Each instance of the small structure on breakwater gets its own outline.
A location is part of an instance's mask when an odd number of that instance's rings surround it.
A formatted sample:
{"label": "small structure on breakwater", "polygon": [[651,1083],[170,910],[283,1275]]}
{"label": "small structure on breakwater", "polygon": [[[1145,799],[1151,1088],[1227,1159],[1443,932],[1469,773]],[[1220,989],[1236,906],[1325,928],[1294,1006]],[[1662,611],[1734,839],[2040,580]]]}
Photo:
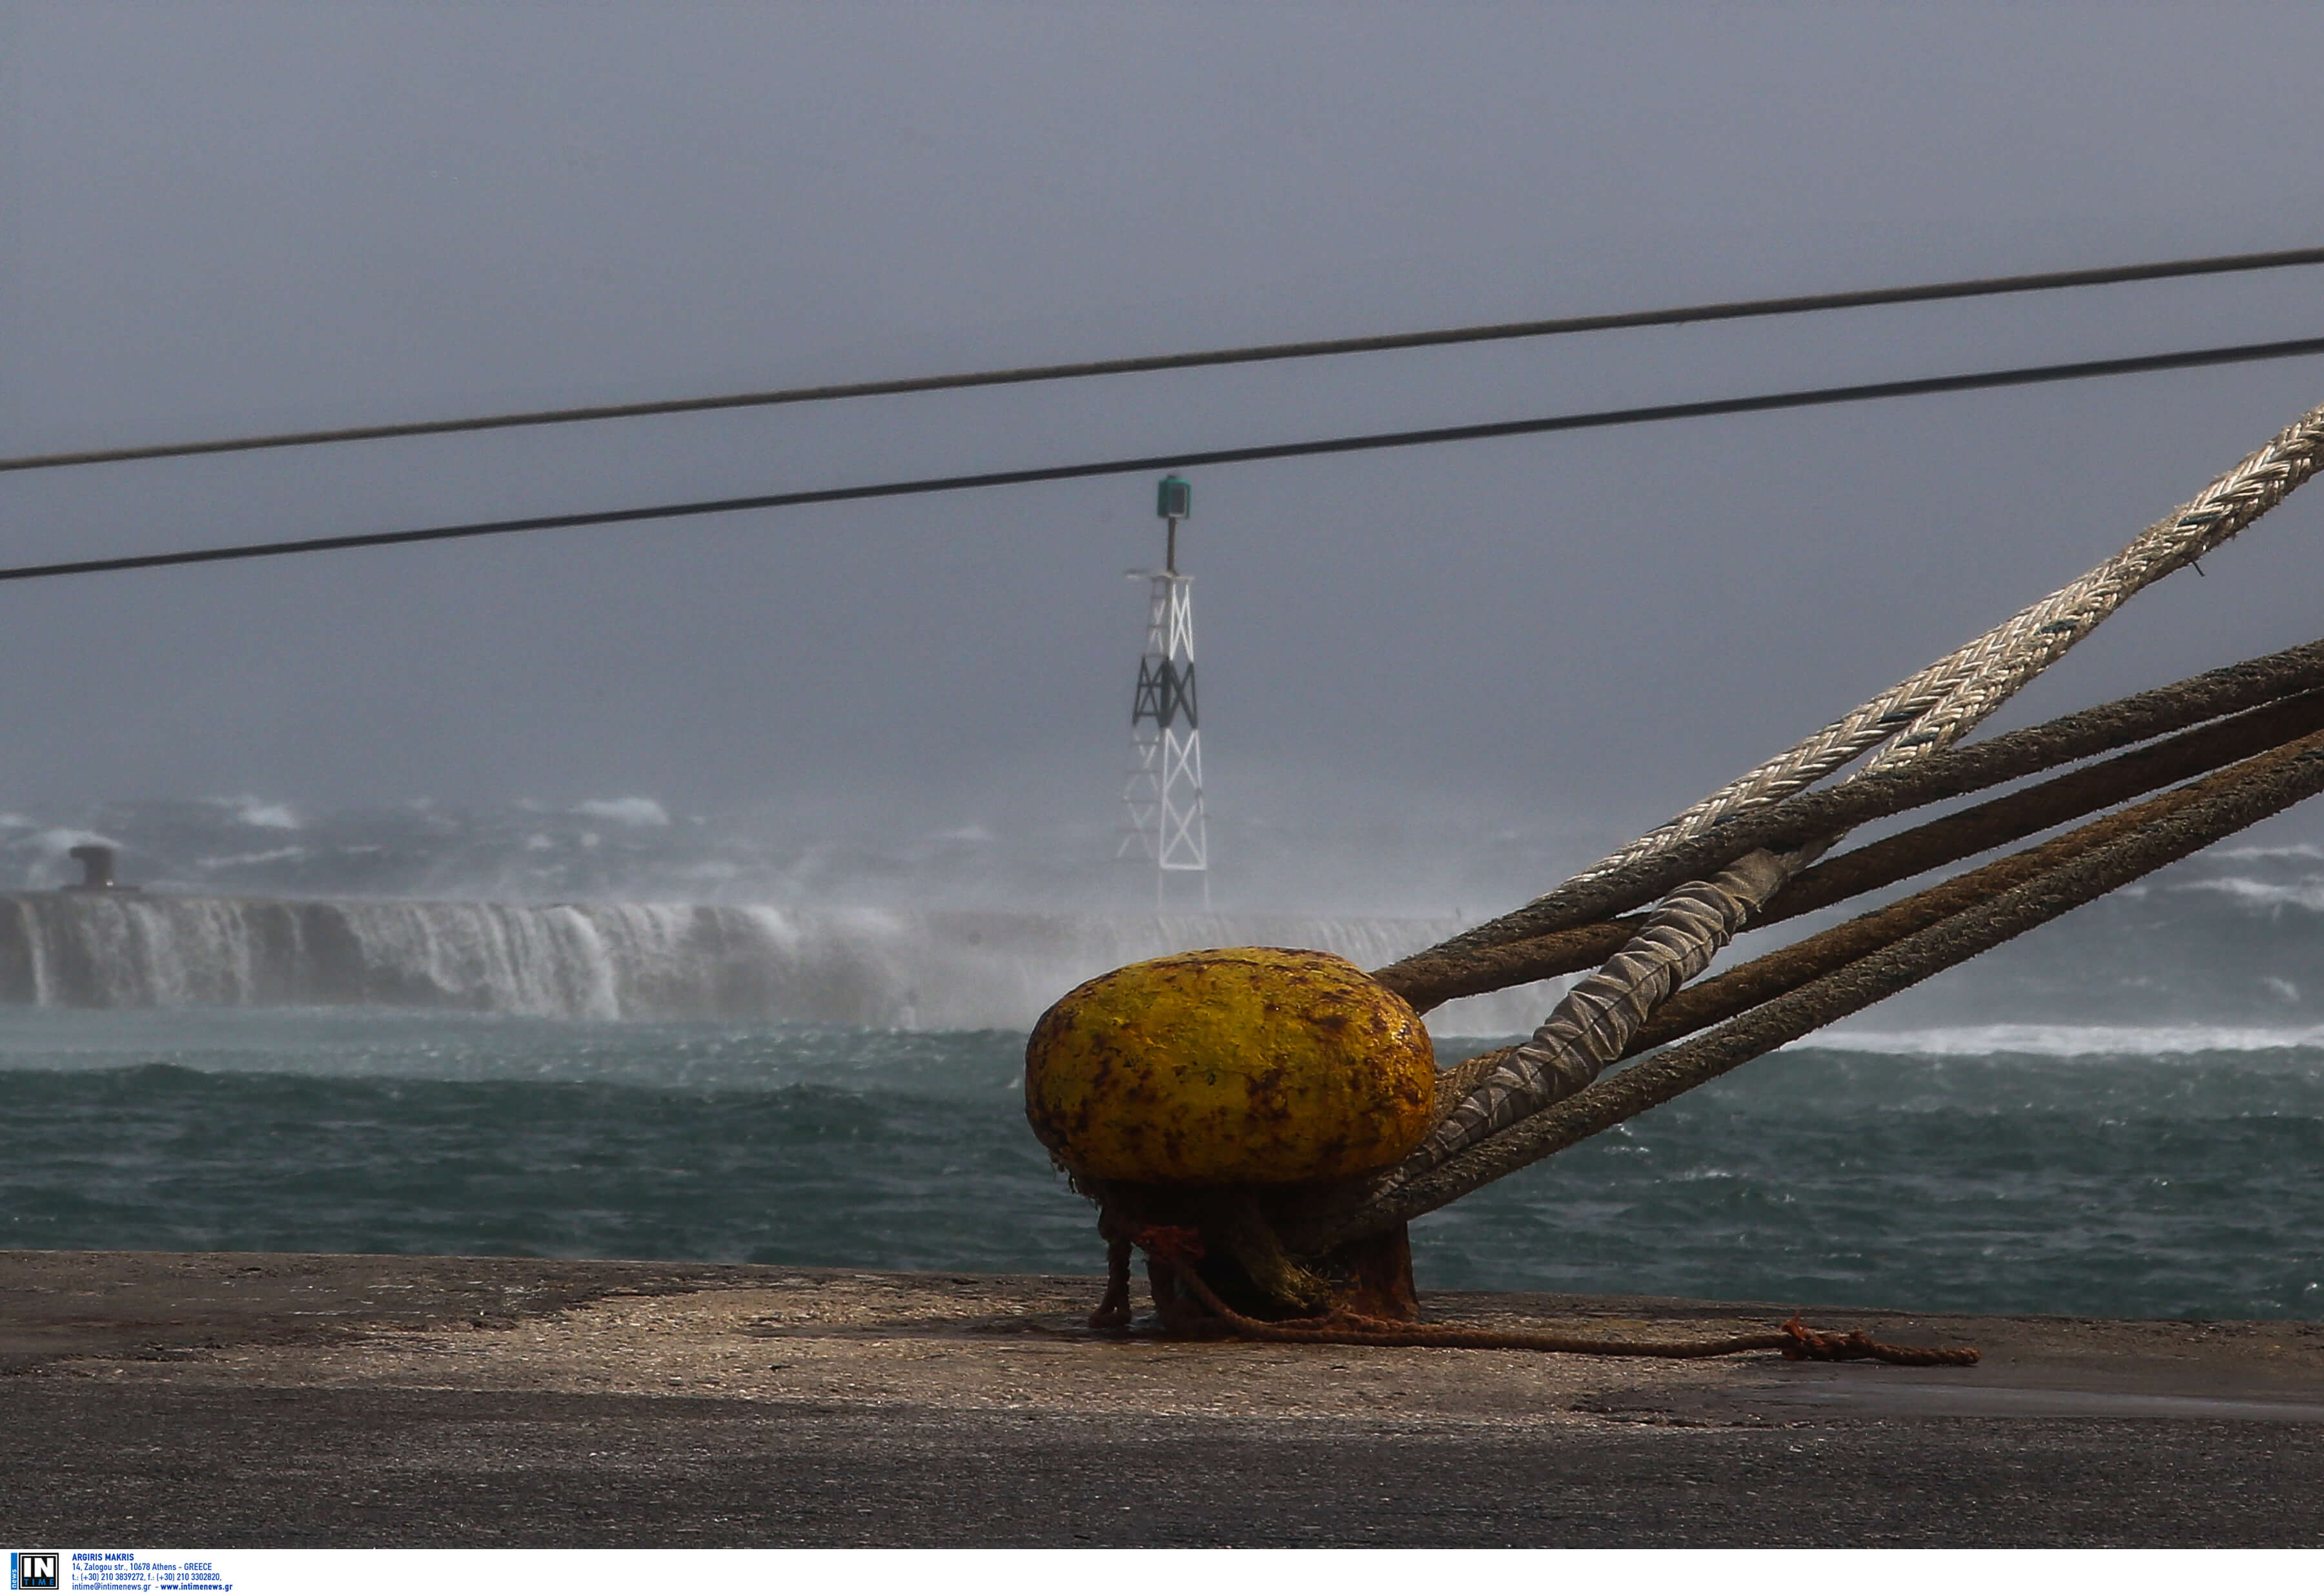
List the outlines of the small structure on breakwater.
{"label": "small structure on breakwater", "polygon": [[81,864],[84,879],[60,889],[66,891],[97,892],[135,891],[138,888],[123,886],[115,880],[116,851],[110,845],[91,843],[76,845],[69,850],[68,856]]}

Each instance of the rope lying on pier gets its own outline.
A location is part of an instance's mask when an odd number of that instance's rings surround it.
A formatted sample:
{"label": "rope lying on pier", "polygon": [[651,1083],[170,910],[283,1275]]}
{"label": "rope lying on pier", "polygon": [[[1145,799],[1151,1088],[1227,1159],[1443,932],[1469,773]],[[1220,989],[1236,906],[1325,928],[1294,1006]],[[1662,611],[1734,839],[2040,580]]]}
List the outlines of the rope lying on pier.
{"label": "rope lying on pier", "polygon": [[[1873,1341],[1860,1331],[1836,1335],[1811,1329],[1796,1315],[1775,1332],[1682,1340],[1568,1335],[1457,1325],[1402,1323],[1342,1312],[1288,1321],[1262,1320],[1237,1312],[1204,1279],[1197,1266],[1204,1254],[1198,1231],[1157,1226],[1135,1236],[1136,1246],[1147,1252],[1157,1300],[1170,1332],[1183,1336],[1225,1337],[1287,1343],[1515,1350],[1598,1356],[1693,1360],[1757,1351],[1779,1351],[1787,1360],[1869,1360],[1904,1366],[1970,1366],[1980,1360],[1976,1349],[1895,1346]],[[1127,1326],[1129,1242],[1118,1243],[1116,1271],[1109,1284],[1108,1303],[1120,1295],[1120,1317],[1092,1318],[1093,1327]],[[1204,1310],[1198,1314],[1187,1312],[1182,1291]]]}

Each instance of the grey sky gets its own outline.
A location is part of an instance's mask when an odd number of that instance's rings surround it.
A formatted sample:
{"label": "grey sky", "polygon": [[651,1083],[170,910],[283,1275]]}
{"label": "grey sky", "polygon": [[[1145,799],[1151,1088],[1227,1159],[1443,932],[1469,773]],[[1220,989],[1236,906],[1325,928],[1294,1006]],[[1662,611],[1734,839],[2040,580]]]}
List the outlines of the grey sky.
{"label": "grey sky", "polygon": [[[0,448],[6,452],[721,390],[2304,244],[2324,241],[2315,7],[1035,5],[0,4]],[[1430,855],[1513,822],[1572,833],[1575,853],[1634,832],[2095,560],[2324,395],[2323,361],[1197,473],[1193,532],[1214,807],[1284,819],[1305,804]],[[842,825],[1111,821],[1139,610],[1122,571],[1155,552],[1142,478],[0,589],[0,805],[247,791],[308,804],[650,794],[673,806],[805,805]],[[2324,272],[2307,272],[1213,373],[0,478],[0,553],[13,560],[742,493],[2319,333]],[[2301,496],[2207,566],[2140,601],[2027,698],[2043,713],[2313,636],[2324,563],[2324,500]]]}

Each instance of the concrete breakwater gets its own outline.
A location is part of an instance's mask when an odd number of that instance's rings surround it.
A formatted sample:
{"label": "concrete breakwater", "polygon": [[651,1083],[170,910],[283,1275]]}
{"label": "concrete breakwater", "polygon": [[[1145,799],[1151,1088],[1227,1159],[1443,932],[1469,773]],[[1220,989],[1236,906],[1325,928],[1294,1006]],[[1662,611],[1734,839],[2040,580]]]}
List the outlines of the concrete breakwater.
{"label": "concrete breakwater", "polygon": [[[962,911],[928,913],[675,904],[320,899],[103,892],[0,894],[0,1002],[54,1008],[382,1006],[564,1018],[760,1020],[929,1029],[1022,1028],[1072,984],[1119,963],[1192,947],[1234,945],[1301,945],[1338,953],[1370,968],[1438,939],[1456,927],[1449,919],[1230,916],[1102,916]],[[1537,1023],[1545,992],[1533,988],[1448,1007],[1434,1027],[1446,1033],[1507,1034]]]}

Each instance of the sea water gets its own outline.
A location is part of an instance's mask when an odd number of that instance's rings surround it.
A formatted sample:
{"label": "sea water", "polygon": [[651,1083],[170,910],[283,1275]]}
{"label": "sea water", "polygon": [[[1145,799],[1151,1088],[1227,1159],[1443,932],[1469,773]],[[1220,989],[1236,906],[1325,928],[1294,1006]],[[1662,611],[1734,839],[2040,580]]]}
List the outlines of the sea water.
{"label": "sea water", "polygon": [[[1049,1165],[1021,1116],[1022,1043],[1039,1009],[1091,973],[1176,946],[1256,942],[1328,947],[1374,966],[1474,919],[1000,912],[936,890],[950,865],[912,853],[870,872],[908,881],[905,903],[839,905],[842,883],[752,865],[752,853],[633,805],[463,823],[431,809],[332,822],[224,803],[99,816],[144,894],[105,898],[28,889],[0,900],[0,1246],[516,1254],[959,1270],[1094,1271],[1103,1261],[1091,1212]],[[1412,1235],[1421,1286],[1677,1295],[1807,1305],[2117,1315],[2324,1316],[2324,848],[2240,843],[2212,850],[1417,1222]],[[1428,1018],[1447,1061],[1536,1023],[1556,992],[1538,987],[1442,1008]],[[0,816],[0,854],[42,888],[84,832]],[[715,878],[720,901],[687,903],[679,888]]]}
{"label": "sea water", "polygon": [[[60,1012],[22,1009],[0,1017],[0,1246],[355,1251],[690,1259],[913,1269],[1091,1272],[1102,1263],[1090,1207],[1069,1190],[1023,1125],[1021,1031],[921,1032],[807,1026],[626,1023],[343,1010]],[[1877,1034],[1780,1053],[1417,1222],[1412,1235],[1421,1287],[1642,1293],[1810,1305],[2128,1316],[2324,1317],[2324,1046],[2258,1033],[2190,1048],[2188,1035],[2063,1027]]]}

